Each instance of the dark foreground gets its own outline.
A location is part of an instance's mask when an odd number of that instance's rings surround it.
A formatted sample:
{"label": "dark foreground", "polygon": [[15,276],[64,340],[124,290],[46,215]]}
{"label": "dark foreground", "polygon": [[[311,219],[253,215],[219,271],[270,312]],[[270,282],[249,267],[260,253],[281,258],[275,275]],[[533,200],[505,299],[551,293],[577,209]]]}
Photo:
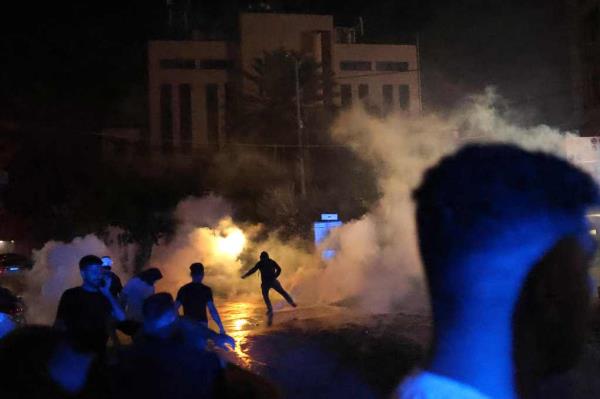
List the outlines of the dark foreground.
{"label": "dark foreground", "polygon": [[389,396],[402,377],[419,364],[424,354],[424,348],[429,337],[430,325],[428,317],[404,314],[388,315],[356,315],[348,309],[341,307],[312,307],[276,312],[271,327],[267,325],[268,321],[262,313],[262,307],[240,303],[226,305],[222,312],[229,331],[240,344],[235,353],[225,354],[228,359],[244,366],[273,382],[284,398],[380,398]]}
{"label": "dark foreground", "polygon": [[[356,315],[349,309],[342,307],[310,307],[276,312],[272,326],[268,326],[262,307],[244,303],[224,305],[223,312],[228,329],[240,344],[234,353],[224,354],[226,358],[249,369],[271,381],[276,385],[282,397],[291,399],[310,398],[389,398],[402,377],[421,364],[424,358],[431,332],[431,322],[427,316],[405,314],[367,315]],[[547,399],[564,398],[600,398],[600,313],[597,309],[581,361],[575,368],[547,379],[537,397]]]}

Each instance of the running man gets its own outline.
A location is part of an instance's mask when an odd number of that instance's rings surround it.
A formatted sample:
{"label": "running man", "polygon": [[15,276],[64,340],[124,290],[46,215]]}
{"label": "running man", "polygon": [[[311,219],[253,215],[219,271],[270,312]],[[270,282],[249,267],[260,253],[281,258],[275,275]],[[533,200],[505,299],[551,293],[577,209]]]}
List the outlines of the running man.
{"label": "running man", "polygon": [[261,275],[261,283],[262,295],[267,308],[267,314],[272,315],[273,311],[271,302],[269,298],[269,290],[272,288],[285,298],[288,303],[293,307],[297,306],[291,297],[283,288],[277,279],[281,273],[282,269],[274,260],[270,259],[267,252],[263,251],[260,255],[260,260],[254,267],[244,274],[241,278],[244,279],[259,270]]}

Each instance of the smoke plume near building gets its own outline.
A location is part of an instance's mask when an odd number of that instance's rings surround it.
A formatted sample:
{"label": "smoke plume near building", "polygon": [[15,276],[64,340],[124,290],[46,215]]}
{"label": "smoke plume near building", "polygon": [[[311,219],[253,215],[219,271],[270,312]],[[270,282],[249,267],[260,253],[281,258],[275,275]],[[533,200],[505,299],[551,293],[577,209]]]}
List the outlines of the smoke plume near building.
{"label": "smoke plume near building", "polygon": [[[395,310],[426,312],[427,302],[416,239],[416,230],[411,192],[418,184],[424,171],[445,155],[470,142],[510,142],[529,149],[536,149],[564,155],[565,134],[544,125],[526,128],[513,124],[496,109],[500,100],[491,88],[486,93],[468,98],[460,109],[444,117],[438,115],[394,116],[384,119],[370,116],[358,107],[342,115],[332,129],[333,139],[349,146],[375,169],[382,197],[361,219],[349,221],[334,232],[324,245],[338,249],[335,258],[327,262],[321,261],[317,249],[299,239],[281,240],[275,231],[264,237],[262,226],[235,224],[224,206],[216,207],[222,210],[218,218],[211,212],[212,221],[204,223],[194,216],[215,208],[216,197],[186,200],[177,210],[180,223],[178,236],[170,245],[156,247],[153,262],[164,269],[171,279],[165,279],[164,288],[171,290],[189,279],[187,267],[193,261],[204,261],[207,272],[207,284],[213,285],[218,293],[231,298],[257,298],[257,282],[239,280],[239,276],[256,262],[258,253],[266,249],[284,268],[282,279],[298,300],[310,303],[345,303],[370,312],[384,312]],[[219,242],[240,243],[233,251],[227,251]]]}
{"label": "smoke plume near building", "polygon": [[[318,248],[300,238],[281,239],[276,230],[266,231],[263,226],[240,223],[232,220],[233,206],[218,196],[182,199],[175,212],[178,225],[174,239],[156,245],[148,266],[161,268],[165,277],[158,284],[158,289],[175,293],[178,287],[189,281],[189,265],[194,262],[205,263],[206,282],[222,300],[260,300],[258,277],[241,280],[240,275],[255,264],[261,251],[266,251],[284,268],[280,280],[301,305],[339,303],[372,313],[395,311],[426,312],[428,306],[416,238],[416,230],[411,192],[419,183],[424,171],[446,155],[468,142],[510,142],[526,148],[547,151],[564,156],[564,142],[569,133],[562,133],[547,126],[522,127],[512,123],[506,112],[498,112],[499,99],[491,89],[484,94],[468,98],[460,108],[447,115],[396,115],[384,119],[371,116],[358,107],[341,115],[330,131],[335,141],[349,146],[375,170],[381,197],[365,215],[358,219],[349,221],[333,232],[323,245],[337,250],[335,258],[326,262],[320,259]],[[48,320],[63,289],[79,284],[77,260],[87,253],[105,254],[108,250],[105,244],[94,236],[88,236],[68,244],[49,242],[36,255],[36,264],[29,279],[33,287],[27,296],[33,314],[42,315],[36,321]]]}

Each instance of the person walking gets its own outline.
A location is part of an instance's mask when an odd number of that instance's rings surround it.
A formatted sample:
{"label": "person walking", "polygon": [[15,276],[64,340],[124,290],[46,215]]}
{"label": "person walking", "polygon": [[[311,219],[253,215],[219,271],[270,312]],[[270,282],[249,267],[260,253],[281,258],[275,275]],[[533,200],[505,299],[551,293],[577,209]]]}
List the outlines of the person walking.
{"label": "person walking", "polygon": [[203,284],[204,274],[204,268],[203,264],[198,262],[191,265],[189,269],[192,280],[191,282],[181,287],[178,292],[176,298],[176,305],[177,309],[183,305],[183,315],[190,320],[201,323],[205,326],[208,326],[208,319],[206,310],[208,309],[212,317],[219,329],[220,334],[225,334],[225,330],[219,314],[214,304],[212,291],[211,288]]}

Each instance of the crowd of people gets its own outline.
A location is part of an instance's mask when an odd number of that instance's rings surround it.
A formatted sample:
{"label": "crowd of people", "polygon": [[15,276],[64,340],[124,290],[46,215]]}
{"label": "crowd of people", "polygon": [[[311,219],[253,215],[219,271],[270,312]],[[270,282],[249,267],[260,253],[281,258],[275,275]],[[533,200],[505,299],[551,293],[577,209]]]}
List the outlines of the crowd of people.
{"label": "crowd of people", "polygon": [[[82,285],[65,290],[60,298],[53,326],[25,326],[17,329],[15,324],[0,308],[0,390],[2,397],[37,398],[87,397],[134,398],[228,398],[261,393],[260,397],[277,397],[277,391],[267,382],[253,374],[221,360],[210,348],[234,349],[237,343],[226,332],[214,302],[211,288],[204,284],[204,264],[197,262],[189,266],[191,281],[180,288],[175,298],[168,292],[155,293],[155,283],[164,277],[158,268],[148,268],[133,276],[124,286],[119,278],[112,270],[112,259],[107,256],[86,255],[79,260],[79,268]],[[268,275],[267,281],[282,287],[276,280],[282,269],[273,260],[266,268],[263,264],[267,253],[263,252],[259,263],[261,272]],[[208,312],[217,325],[219,333],[209,329]],[[130,336],[131,344],[123,345],[118,337]],[[269,300],[267,304],[271,313],[272,308]],[[271,268],[277,267],[276,276]],[[107,349],[110,340],[114,344]]]}
{"label": "crowd of people", "polygon": [[[400,399],[458,398],[467,399],[540,397],[545,378],[572,368],[581,353],[591,297],[588,268],[595,251],[595,242],[590,235],[586,211],[600,205],[599,189],[591,177],[558,157],[539,152],[529,152],[510,145],[468,145],[428,170],[414,194],[419,247],[430,295],[434,332],[429,357],[401,382],[394,396]],[[225,363],[206,345],[209,341],[222,348],[236,345],[226,332],[213,300],[212,290],[203,283],[204,267],[200,262],[190,265],[191,282],[180,288],[175,298],[167,292],[155,293],[154,284],[163,277],[159,269],[146,269],[123,285],[111,270],[111,259],[87,255],[78,262],[83,285],[66,290],[60,299],[54,326],[25,326],[8,333],[0,341],[0,387],[2,398],[257,398],[278,397],[278,391],[269,382],[249,372]],[[282,269],[263,251],[256,266],[243,275],[244,279],[259,269],[262,279],[262,292],[269,315],[273,313],[268,291],[275,288],[294,308],[296,304],[277,279]],[[132,337],[131,345],[113,345],[116,349],[107,354],[107,343],[117,329]],[[208,313],[217,325],[219,333],[208,328]]]}

